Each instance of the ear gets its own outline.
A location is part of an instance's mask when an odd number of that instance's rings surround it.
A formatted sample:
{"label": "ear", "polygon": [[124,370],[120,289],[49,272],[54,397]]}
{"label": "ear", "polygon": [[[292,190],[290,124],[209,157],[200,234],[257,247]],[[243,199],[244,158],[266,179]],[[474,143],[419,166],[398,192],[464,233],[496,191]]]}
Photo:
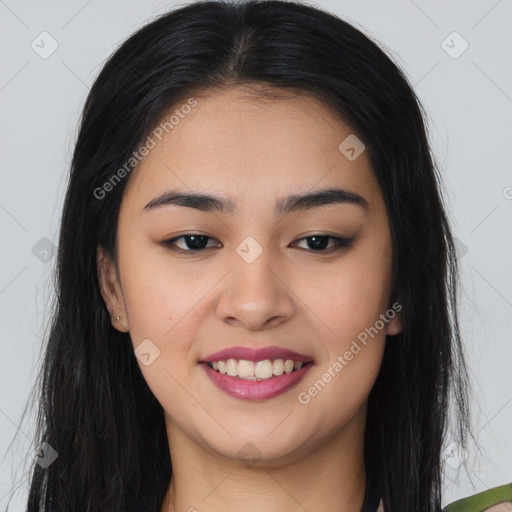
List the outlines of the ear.
{"label": "ear", "polygon": [[99,284],[102,296],[110,315],[112,324],[114,328],[121,332],[129,332],[129,324],[121,286],[117,274],[115,264],[103,248],[97,247],[97,271]]}

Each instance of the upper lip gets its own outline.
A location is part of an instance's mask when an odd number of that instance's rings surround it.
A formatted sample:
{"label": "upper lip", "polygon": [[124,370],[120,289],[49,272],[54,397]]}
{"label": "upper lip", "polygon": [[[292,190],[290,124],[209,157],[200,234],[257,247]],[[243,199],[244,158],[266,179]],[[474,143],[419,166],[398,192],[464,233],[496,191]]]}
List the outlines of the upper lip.
{"label": "upper lip", "polygon": [[238,346],[234,347],[229,347],[216,352],[199,361],[204,363],[208,362],[225,361],[229,359],[246,360],[256,362],[268,359],[270,360],[281,359],[285,360],[290,359],[296,361],[301,361],[305,362],[312,361],[312,357],[308,356],[277,346],[271,346],[255,349],[243,346]]}

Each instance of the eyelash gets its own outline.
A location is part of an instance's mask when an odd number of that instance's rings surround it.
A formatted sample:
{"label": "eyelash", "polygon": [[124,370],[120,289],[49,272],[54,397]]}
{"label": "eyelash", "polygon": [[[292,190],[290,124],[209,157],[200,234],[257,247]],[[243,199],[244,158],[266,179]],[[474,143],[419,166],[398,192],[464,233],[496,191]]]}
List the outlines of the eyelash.
{"label": "eyelash", "polygon": [[[335,237],[330,235],[314,234],[307,237],[301,238],[297,242],[314,238],[325,238],[335,240],[335,245],[326,249],[321,249],[317,250],[311,249],[304,249],[308,252],[329,253],[352,247],[355,238],[347,238]],[[195,236],[196,237],[202,237],[210,240],[214,240],[213,238],[206,235],[192,233],[188,233],[178,237],[162,241],[161,244],[166,248],[175,252],[182,253],[198,253],[209,248],[207,247],[196,249],[184,249],[176,247],[174,244],[177,240],[183,239]]]}

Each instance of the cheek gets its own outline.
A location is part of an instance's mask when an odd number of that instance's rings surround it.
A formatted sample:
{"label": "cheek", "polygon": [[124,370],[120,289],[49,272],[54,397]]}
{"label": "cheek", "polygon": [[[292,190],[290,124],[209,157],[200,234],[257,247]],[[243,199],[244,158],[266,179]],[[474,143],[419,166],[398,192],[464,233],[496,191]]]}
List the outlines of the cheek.
{"label": "cheek", "polygon": [[[123,287],[132,343],[135,350],[144,340],[149,339],[156,347],[158,355],[150,365],[145,366],[139,358],[138,364],[148,385],[160,402],[170,411],[174,411],[178,404],[188,403],[190,397],[183,393],[183,385],[187,386],[192,373],[197,364],[197,350],[194,344],[201,326],[208,324],[208,317],[213,315],[215,291],[226,269],[216,269],[209,265],[182,261],[178,264],[164,251],[146,247],[146,252],[137,253],[135,246],[130,247],[126,246],[125,251],[124,266],[120,261],[121,280]],[[169,397],[174,397],[172,401],[166,404]]]}
{"label": "cheek", "polygon": [[171,336],[177,326],[182,322],[187,322],[189,316],[200,303],[202,298],[215,283],[215,276],[202,274],[199,280],[196,268],[193,263],[173,263],[171,256],[166,254],[165,249],[149,246],[146,240],[144,251],[137,251],[136,244],[129,243],[123,248],[125,257],[120,261],[121,279],[128,317],[130,322],[130,331],[132,335],[148,337],[152,336],[161,339]]}
{"label": "cheek", "polygon": [[137,363],[148,386],[167,413],[174,417],[179,417],[187,407],[193,408],[198,406],[185,390],[190,388],[189,382],[190,372],[194,365],[192,348],[197,326],[204,320],[205,304],[204,297],[215,283],[214,276],[206,276],[202,279],[195,278],[190,272],[177,271],[164,256],[152,257],[149,253],[139,260],[133,253],[131,258],[125,260],[124,273],[121,277],[130,327],[130,335],[134,349],[150,340],[149,349],[151,353],[150,364],[145,365],[142,358],[138,357]]}
{"label": "cheek", "polygon": [[[308,279],[301,285],[298,294],[315,314],[320,324],[324,325],[322,331],[330,342],[332,350],[341,350],[377,322],[381,314],[385,314],[388,306],[391,277],[390,271],[391,263],[389,250],[385,246],[379,249],[361,246],[340,260],[338,264],[328,266],[315,272],[314,279]],[[385,336],[385,328],[381,334]],[[380,321],[378,327],[382,330]]]}
{"label": "cheek", "polygon": [[386,337],[386,324],[379,317],[388,310],[388,295],[390,279],[389,270],[389,261],[382,252],[378,258],[355,257],[347,259],[335,269],[331,268],[324,275],[321,271],[315,275],[315,286],[301,289],[307,298],[304,302],[311,305],[317,319],[316,325],[326,352],[317,373],[306,379],[298,391],[299,402],[308,410],[315,410],[319,417],[318,422],[327,430],[338,428],[340,424],[348,422],[364,404],[375,382],[382,361]]}

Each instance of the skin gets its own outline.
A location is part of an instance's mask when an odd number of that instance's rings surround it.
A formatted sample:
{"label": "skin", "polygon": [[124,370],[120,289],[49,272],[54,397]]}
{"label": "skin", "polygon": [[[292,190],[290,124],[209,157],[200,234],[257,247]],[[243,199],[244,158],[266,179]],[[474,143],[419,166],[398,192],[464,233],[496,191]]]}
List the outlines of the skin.
{"label": "skin", "polygon": [[[385,204],[365,151],[351,162],[337,148],[352,131],[318,101],[305,95],[283,97],[272,101],[257,98],[238,87],[196,96],[198,104],[143,160],[131,176],[123,196],[118,223],[118,268],[102,250],[98,250],[99,278],[103,296],[116,329],[130,333],[134,348],[147,338],[159,348],[161,354],[148,366],[137,360],[145,380],[164,409],[174,474],[161,512],[224,510],[286,512],[303,508],[310,512],[330,510],[360,512],[366,483],[362,456],[367,398],[380,368],[386,337],[400,331],[400,315],[395,316],[308,404],[301,404],[296,396],[307,389],[350,348],[352,341],[391,307],[391,238]],[[275,344],[308,355],[317,362],[301,382],[281,395],[264,401],[248,401],[229,396],[213,385],[198,361],[216,351],[239,344],[257,348]],[[336,186],[365,197],[369,208],[353,204],[331,204],[281,216],[274,215],[274,202],[293,193],[300,194]],[[206,212],[175,204],[145,210],[148,203],[169,189],[228,197],[238,205],[237,213]],[[332,252],[311,249],[307,238],[317,234],[356,238],[352,246]],[[190,252],[182,255],[163,246],[161,242],[193,232],[211,237],[207,248],[195,252],[180,238],[174,245]],[[240,257],[235,248],[249,235],[262,247],[262,254],[251,264]],[[247,442],[257,454],[252,464],[242,461],[238,451],[248,450]]]}

